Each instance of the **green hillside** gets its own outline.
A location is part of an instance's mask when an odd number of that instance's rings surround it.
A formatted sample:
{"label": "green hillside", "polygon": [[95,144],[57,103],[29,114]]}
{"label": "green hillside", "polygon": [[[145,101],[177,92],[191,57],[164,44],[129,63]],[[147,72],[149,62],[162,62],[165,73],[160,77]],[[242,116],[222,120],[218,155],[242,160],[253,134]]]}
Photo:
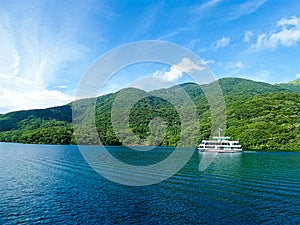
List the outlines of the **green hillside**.
{"label": "green hillside", "polygon": [[232,138],[240,140],[246,148],[272,149],[293,150],[299,150],[300,146],[300,94],[282,93],[270,93],[272,94],[257,95],[252,98],[245,101],[241,98],[238,99],[234,102],[230,102],[227,107],[227,132]]}
{"label": "green hillside", "polygon": [[289,82],[288,83],[288,84],[299,85],[300,85],[300,78]]}
{"label": "green hillside", "polygon": [[[211,129],[211,115],[208,103],[203,91],[211,89],[213,84],[199,86],[193,83],[186,83],[166,89],[154,90],[148,94],[142,90],[132,88],[124,89],[116,93],[98,97],[96,103],[96,126],[102,143],[106,145],[155,145],[176,146],[181,136],[187,140],[186,144],[195,137],[199,141],[210,137]],[[245,148],[251,149],[300,150],[300,94],[281,85],[275,85],[238,78],[221,78],[219,83],[225,97],[227,118],[227,125],[226,135],[239,140]],[[0,142],[14,142],[44,144],[76,144],[73,134],[72,115],[72,107],[83,107],[87,100],[81,100],[79,104],[68,105],[40,110],[27,110],[0,115]],[[188,94],[195,104],[199,121],[199,130],[197,124],[189,123],[189,117],[185,118],[187,126],[181,131],[182,119],[170,101],[179,105],[183,111],[189,112],[187,103],[178,91],[181,87]],[[112,107],[116,115],[116,120],[122,123],[125,110],[131,98],[139,99],[130,110],[129,117],[129,126],[115,133],[112,124]],[[99,144],[89,133],[88,125],[77,129],[81,138],[80,143],[90,143]],[[161,127],[151,134],[151,124],[157,118],[162,118],[164,122],[157,120]],[[122,103],[116,107],[116,100]]]}
{"label": "green hillside", "polygon": [[286,83],[275,84],[276,87],[279,87],[295,93],[300,92],[300,79],[296,79],[296,80]]}
{"label": "green hillside", "polygon": [[46,109],[30,110],[14,112],[8,113],[0,116],[0,141],[5,142],[18,142],[25,143],[48,144],[66,144],[75,143],[72,134],[73,130],[71,125],[72,121],[72,110],[71,105],[64,105],[66,106],[56,107]]}
{"label": "green hillside", "polygon": [[270,93],[279,92],[284,92],[287,91],[283,88],[271,85],[271,84],[260,82],[253,82],[255,81],[239,78],[222,78],[218,80],[219,84],[220,85],[224,95],[253,95]]}

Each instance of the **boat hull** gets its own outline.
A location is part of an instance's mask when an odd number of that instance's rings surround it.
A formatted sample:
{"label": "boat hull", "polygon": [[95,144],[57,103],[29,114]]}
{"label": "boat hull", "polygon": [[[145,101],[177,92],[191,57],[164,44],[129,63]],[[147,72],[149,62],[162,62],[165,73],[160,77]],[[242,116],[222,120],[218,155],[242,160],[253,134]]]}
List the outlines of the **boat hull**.
{"label": "boat hull", "polygon": [[213,149],[198,149],[200,153],[201,152],[207,152],[222,153],[240,153],[243,151],[241,150],[227,150]]}

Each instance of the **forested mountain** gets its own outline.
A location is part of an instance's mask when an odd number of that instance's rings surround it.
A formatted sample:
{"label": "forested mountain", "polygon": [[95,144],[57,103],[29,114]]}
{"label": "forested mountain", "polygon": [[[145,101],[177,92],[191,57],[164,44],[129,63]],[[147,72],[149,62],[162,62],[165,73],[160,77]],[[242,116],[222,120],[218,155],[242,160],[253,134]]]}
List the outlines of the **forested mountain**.
{"label": "forested mountain", "polygon": [[[208,103],[203,90],[208,90],[213,87],[213,83],[200,86],[193,83],[186,83],[171,88],[155,90],[148,93],[142,90],[131,88],[125,89],[118,92],[98,97],[96,103],[96,126],[102,143],[106,145],[155,145],[176,146],[181,135],[190,136],[197,135],[198,141],[209,137],[211,133],[211,115]],[[244,148],[251,149],[300,150],[300,86],[297,82],[275,85],[238,78],[223,78],[218,81],[225,98],[227,118],[226,127],[226,135],[239,140]],[[18,111],[0,115],[0,141],[5,142],[37,143],[42,144],[76,144],[73,134],[72,115],[72,107],[76,106],[71,104],[39,110]],[[122,102],[126,105],[126,97],[130,95],[139,100],[130,108],[129,119],[129,127],[115,133],[111,122],[112,118],[111,114],[114,103],[123,96]],[[180,87],[189,95],[196,107],[199,120],[199,130],[191,122],[185,130],[181,130],[181,117],[171,102],[182,106],[183,111],[186,103],[177,91]],[[76,132],[80,132],[81,142],[100,144],[89,135],[88,129],[83,128]],[[162,130],[155,135],[151,135],[151,124],[155,118],[162,118],[164,122],[158,120],[159,123],[163,123]],[[114,108],[121,122],[124,110],[121,106]],[[134,133],[134,136],[127,134]]]}
{"label": "forested mountain", "polygon": [[285,88],[279,87],[266,83],[261,82],[257,82],[250,80],[239,78],[222,78],[218,80],[219,84],[220,85],[224,95],[251,95],[264,94],[278,92],[285,92],[286,90]]}
{"label": "forested mountain", "polygon": [[288,83],[288,84],[299,85],[300,85],[300,78],[297,79],[289,82]]}
{"label": "forested mountain", "polygon": [[296,80],[286,83],[275,84],[275,86],[280,87],[284,89],[288,90],[292,92],[296,92],[294,93],[300,92],[300,79],[296,79]]}

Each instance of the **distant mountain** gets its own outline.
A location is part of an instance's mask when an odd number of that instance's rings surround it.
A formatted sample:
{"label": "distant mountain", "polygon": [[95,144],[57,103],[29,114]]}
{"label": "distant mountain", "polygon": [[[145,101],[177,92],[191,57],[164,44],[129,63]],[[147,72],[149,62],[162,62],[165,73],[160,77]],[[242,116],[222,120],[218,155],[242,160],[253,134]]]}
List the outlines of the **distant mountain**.
{"label": "distant mountain", "polygon": [[[127,88],[112,94],[101,96],[96,99],[96,126],[102,143],[106,145],[155,145],[176,146],[182,134],[187,139],[195,137],[199,140],[210,137],[211,131],[211,116],[208,103],[203,91],[212,90],[215,82],[200,86],[194,83],[186,83],[168,88],[155,90],[148,93],[142,90],[133,88]],[[254,149],[263,149],[300,150],[300,87],[296,82],[275,85],[239,78],[223,78],[218,81],[226,101],[227,119],[227,128],[226,135],[232,136],[232,138],[240,140],[245,148]],[[0,114],[0,141],[42,144],[77,144],[73,135],[72,108],[76,110],[85,105],[88,100],[81,100],[75,103],[46,109],[29,110]],[[200,130],[195,129],[195,124],[188,124],[185,130],[181,130],[181,119],[179,114],[171,103],[165,99],[169,99],[184,108],[188,106],[182,97],[179,89],[183,89],[190,96],[196,107],[200,123]],[[112,124],[112,109],[116,112],[115,119],[122,123],[125,109],[130,103],[128,95],[137,101],[130,110],[129,117],[129,123],[130,127],[122,129],[115,134]],[[162,129],[165,129],[165,135],[161,141],[163,130],[155,136],[151,135],[151,124],[154,118],[163,118],[164,122]],[[99,144],[89,133],[89,128],[84,126],[77,130],[82,138],[79,143],[88,143]],[[84,119],[85,113],[80,119]],[[134,136],[129,134],[133,132]]]}
{"label": "distant mountain", "polygon": [[288,84],[299,85],[300,85],[300,78],[298,79],[297,79],[293,81],[288,82]]}
{"label": "distant mountain", "polygon": [[300,79],[296,79],[296,80],[288,82],[289,83],[283,83],[275,84],[274,86],[278,87],[283,88],[291,92],[297,93],[300,92]]}
{"label": "distant mountain", "polygon": [[246,79],[238,78],[222,78],[218,80],[219,84],[220,85],[224,95],[251,95],[264,94],[278,92],[286,92],[286,90],[285,89],[280,87],[274,86],[270,84],[262,82],[258,82]]}

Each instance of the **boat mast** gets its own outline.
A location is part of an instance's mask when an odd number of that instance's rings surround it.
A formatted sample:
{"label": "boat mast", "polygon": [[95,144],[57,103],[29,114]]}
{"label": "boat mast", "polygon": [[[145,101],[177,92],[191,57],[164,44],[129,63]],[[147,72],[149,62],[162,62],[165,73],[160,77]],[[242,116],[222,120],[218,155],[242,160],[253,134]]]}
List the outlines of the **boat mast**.
{"label": "boat mast", "polygon": [[220,127],[218,131],[219,137],[221,137],[221,133],[222,129]]}

